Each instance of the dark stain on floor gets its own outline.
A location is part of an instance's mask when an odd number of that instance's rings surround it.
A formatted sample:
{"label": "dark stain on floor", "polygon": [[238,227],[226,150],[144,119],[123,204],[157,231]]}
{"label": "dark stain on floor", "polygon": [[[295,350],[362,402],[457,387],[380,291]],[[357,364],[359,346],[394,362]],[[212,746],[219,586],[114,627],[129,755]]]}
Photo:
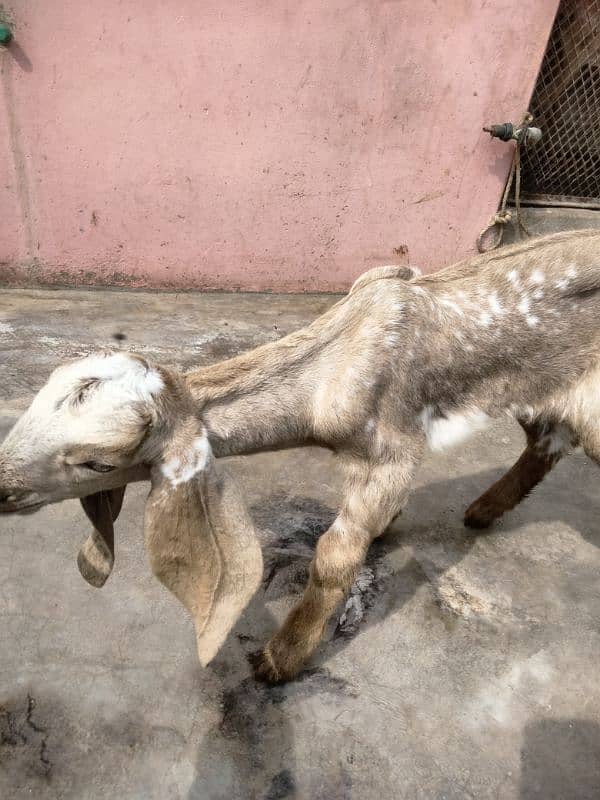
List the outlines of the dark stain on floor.
{"label": "dark stain on floor", "polygon": [[36,700],[30,693],[24,697],[3,702],[0,706],[0,763],[7,759],[13,760],[18,759],[25,772],[34,773],[38,776],[49,777],[53,766],[48,754],[48,729],[34,719],[34,712],[37,704]]}

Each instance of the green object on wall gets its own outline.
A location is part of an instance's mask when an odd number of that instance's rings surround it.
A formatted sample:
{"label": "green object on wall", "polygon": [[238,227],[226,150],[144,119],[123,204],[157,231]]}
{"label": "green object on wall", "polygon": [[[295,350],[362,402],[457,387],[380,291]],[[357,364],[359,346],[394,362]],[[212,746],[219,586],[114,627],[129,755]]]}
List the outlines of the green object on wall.
{"label": "green object on wall", "polygon": [[4,23],[0,23],[0,45],[7,46],[11,42],[12,38],[12,32],[8,26]]}

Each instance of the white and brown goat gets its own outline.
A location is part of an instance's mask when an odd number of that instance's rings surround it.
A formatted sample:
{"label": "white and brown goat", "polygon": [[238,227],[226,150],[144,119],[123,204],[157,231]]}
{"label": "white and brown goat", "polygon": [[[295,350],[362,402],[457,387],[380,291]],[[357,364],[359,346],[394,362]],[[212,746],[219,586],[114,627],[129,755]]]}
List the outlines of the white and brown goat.
{"label": "white and brown goat", "polygon": [[416,470],[427,446],[436,450],[458,442],[501,412],[512,413],[527,432],[527,448],[513,468],[466,511],[466,524],[484,527],[521,500],[568,449],[580,444],[591,458],[600,462],[600,232],[584,231],[559,234],[512,246],[421,278],[405,281],[401,271],[390,268],[369,272],[355,283],[351,293],[305,329],[231,360],[181,375],[128,354],[89,357],[57,369],[0,448],[0,511],[22,511],[70,497],[80,497],[97,530],[79,555],[80,569],[91,583],[102,584],[112,565],[112,528],[127,482],[150,477],[152,485],[146,512],[146,540],[154,571],[195,616],[201,660],[210,659],[257,585],[261,561],[251,525],[227,477],[217,475],[212,457],[315,444],[337,452],[348,481],[338,517],[319,541],[304,596],[263,651],[256,674],[272,682],[293,677],[318,644],[327,621],[352,584],[373,538],[380,536],[405,503]]}

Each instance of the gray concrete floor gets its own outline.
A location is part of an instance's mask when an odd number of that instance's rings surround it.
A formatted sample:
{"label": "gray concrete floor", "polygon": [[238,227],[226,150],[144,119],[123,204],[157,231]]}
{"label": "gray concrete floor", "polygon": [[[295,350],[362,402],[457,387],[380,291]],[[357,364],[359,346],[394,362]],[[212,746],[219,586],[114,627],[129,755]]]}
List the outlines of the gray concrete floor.
{"label": "gray concrete floor", "polygon": [[[265,583],[214,663],[204,670],[197,663],[191,623],[183,610],[149,573],[142,545],[143,486],[130,487],[118,526],[116,568],[105,588],[95,591],[80,578],[74,557],[89,528],[76,500],[49,508],[31,517],[0,519],[0,797],[218,800],[301,798],[311,799],[508,798],[600,798],[600,582],[598,470],[579,455],[561,464],[533,496],[488,534],[476,535],[462,527],[462,510],[520,453],[521,436],[515,425],[504,419],[459,450],[426,460],[405,514],[372,549],[343,624],[337,620],[311,666],[296,683],[272,688],[254,683],[247,658],[274,630],[301,591],[315,539],[330,521],[339,499],[340,479],[330,455],[315,449],[231,459],[260,530],[266,560]],[[0,437],[5,432],[57,363],[111,344],[111,333],[124,330],[128,346],[162,362],[186,366],[209,363],[277,337],[312,320],[333,298],[58,291],[6,291],[0,294]]]}

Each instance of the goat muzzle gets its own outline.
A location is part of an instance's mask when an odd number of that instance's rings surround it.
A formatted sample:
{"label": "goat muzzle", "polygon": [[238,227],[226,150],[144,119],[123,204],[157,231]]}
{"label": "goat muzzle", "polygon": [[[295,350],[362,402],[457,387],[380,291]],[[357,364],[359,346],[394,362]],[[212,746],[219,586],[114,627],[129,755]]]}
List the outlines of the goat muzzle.
{"label": "goat muzzle", "polygon": [[43,502],[37,493],[29,491],[9,489],[0,490],[0,513],[32,513],[42,507]]}

